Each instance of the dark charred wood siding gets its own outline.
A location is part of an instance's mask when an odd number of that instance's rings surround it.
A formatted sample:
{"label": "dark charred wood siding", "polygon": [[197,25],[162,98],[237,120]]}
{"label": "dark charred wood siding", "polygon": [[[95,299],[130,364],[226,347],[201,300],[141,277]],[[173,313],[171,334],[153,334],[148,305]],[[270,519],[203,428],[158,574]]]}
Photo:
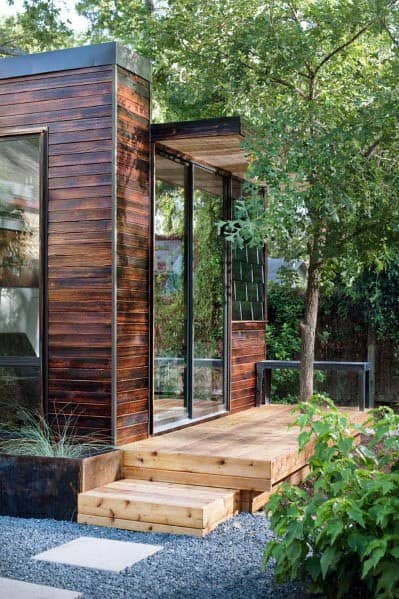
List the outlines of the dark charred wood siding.
{"label": "dark charred wood siding", "polygon": [[101,66],[8,79],[0,81],[0,129],[48,126],[48,331],[48,404],[50,420],[56,415],[59,423],[71,414],[78,433],[87,435],[100,434],[110,441],[111,436],[112,284],[112,110],[113,66]]}
{"label": "dark charred wood siding", "polygon": [[256,387],[255,366],[256,362],[265,359],[265,321],[232,321],[231,380],[231,412],[234,413],[255,406],[256,400]]}
{"label": "dark charred wood siding", "polygon": [[[150,85],[147,81],[117,66],[101,66],[7,79],[0,82],[0,130],[19,129],[27,127],[48,127],[48,272],[43,274],[48,281],[48,416],[61,422],[71,416],[77,433],[84,435],[99,435],[120,444],[148,437],[149,416],[149,340],[150,300],[149,259],[151,247],[149,178],[149,139]],[[264,322],[232,322],[231,412],[235,412],[255,405],[255,362],[265,357]]]}
{"label": "dark charred wood siding", "polygon": [[147,81],[118,67],[117,72],[117,301],[116,432],[116,439],[118,444],[139,440],[148,436],[149,410],[149,262],[151,232],[150,227],[149,152],[150,88]]}

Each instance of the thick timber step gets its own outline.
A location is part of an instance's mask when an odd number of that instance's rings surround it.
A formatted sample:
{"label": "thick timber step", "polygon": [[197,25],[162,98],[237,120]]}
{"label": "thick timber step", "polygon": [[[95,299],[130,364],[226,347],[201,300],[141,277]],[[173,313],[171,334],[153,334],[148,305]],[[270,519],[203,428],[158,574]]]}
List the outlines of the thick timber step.
{"label": "thick timber step", "polygon": [[236,513],[239,508],[239,491],[203,486],[196,486],[171,483],[129,479],[122,479],[78,495],[78,523],[112,527],[143,532],[147,531],[204,536],[222,522]]}

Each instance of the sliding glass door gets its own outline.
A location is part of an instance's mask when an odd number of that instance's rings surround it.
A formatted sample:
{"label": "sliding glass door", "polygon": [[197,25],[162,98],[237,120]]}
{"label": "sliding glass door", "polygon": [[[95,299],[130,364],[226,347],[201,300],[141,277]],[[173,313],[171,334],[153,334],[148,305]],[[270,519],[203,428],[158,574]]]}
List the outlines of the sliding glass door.
{"label": "sliding glass door", "polygon": [[218,233],[217,224],[224,215],[224,183],[223,178],[205,169],[157,155],[155,167],[154,248],[154,275],[153,279],[154,319],[154,432],[187,423],[191,420],[213,415],[226,410],[225,375],[225,312],[226,308],[225,243]]}
{"label": "sliding glass door", "polygon": [[41,138],[39,134],[10,137],[0,137],[0,424],[5,425],[17,425],[21,409],[32,411],[39,411],[41,407],[41,380],[40,369],[41,347],[40,289],[41,237]]}

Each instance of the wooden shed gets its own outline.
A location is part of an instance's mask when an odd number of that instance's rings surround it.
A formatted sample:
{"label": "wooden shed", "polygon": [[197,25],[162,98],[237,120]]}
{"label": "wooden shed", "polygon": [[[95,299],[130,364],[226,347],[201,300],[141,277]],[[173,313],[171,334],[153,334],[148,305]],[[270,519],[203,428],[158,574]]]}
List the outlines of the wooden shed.
{"label": "wooden shed", "polygon": [[116,446],[255,406],[255,362],[265,358],[265,251],[246,248],[234,254],[217,229],[216,222],[231,215],[235,198],[239,198],[248,162],[241,146],[245,134],[239,117],[150,125],[151,71],[149,63],[116,43],[101,44],[0,60],[0,380],[2,413],[11,418],[18,404],[42,410],[51,421],[72,418],[79,435],[100,436]]}

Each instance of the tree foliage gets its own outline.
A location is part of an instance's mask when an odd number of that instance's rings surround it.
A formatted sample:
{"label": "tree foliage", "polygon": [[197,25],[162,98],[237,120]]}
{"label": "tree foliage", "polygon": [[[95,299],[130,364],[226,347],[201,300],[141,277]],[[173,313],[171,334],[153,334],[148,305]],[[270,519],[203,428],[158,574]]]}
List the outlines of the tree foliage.
{"label": "tree foliage", "polygon": [[322,304],[322,312],[327,315],[331,311],[344,321],[350,318],[354,310],[357,314],[357,321],[363,332],[373,331],[377,339],[392,341],[399,349],[399,257],[397,252],[393,252],[382,269],[366,269],[355,279],[350,287],[342,283],[338,277],[336,281],[332,293],[325,297]]}
{"label": "tree foliage", "polygon": [[[338,274],[324,290],[320,298],[320,316],[317,329],[318,360],[327,355],[333,360],[335,348],[344,344],[360,347],[360,354],[366,355],[368,336],[375,337],[377,345],[377,355],[387,347],[392,348],[394,360],[393,365],[397,363],[399,348],[399,256],[393,251],[383,268],[367,268],[357,277],[352,280],[350,285]],[[268,324],[266,332],[267,346],[267,354],[270,359],[290,360],[299,358],[301,346],[299,332],[299,325],[303,312],[304,298],[302,289],[292,286],[289,281],[280,284],[268,283]],[[293,390],[298,388],[297,371],[275,371],[272,380],[272,396],[275,401],[294,401],[296,394],[292,396]],[[317,389],[324,388],[317,384],[323,381],[319,372],[315,370],[315,381]],[[378,369],[390,368],[377,360],[377,380],[381,378]],[[381,390],[377,385],[376,393],[381,398]],[[335,397],[331,386],[328,391]],[[356,343],[352,342],[356,334]]]}
{"label": "tree foliage", "polygon": [[[0,55],[11,55],[23,52],[37,52],[72,46],[77,42],[77,37],[73,32],[70,23],[62,21],[60,8],[52,2],[45,0],[24,0],[23,10],[10,17],[0,19]],[[14,5],[13,0],[9,0],[9,4]]]}
{"label": "tree foliage", "polygon": [[309,278],[302,329],[302,359],[301,394],[304,399],[310,397],[319,290],[339,272],[352,276],[371,263],[381,265],[385,262],[389,247],[398,242],[398,183],[399,179],[397,118],[399,106],[397,89],[398,55],[397,39],[399,12],[396,0],[293,0],[265,3],[258,0],[217,0],[208,4],[197,0],[177,0],[153,5],[137,0],[122,3],[105,0],[81,0],[80,9],[91,18],[95,35],[115,36],[154,60],[156,81],[163,91],[159,96],[167,117],[186,118],[239,112],[249,118],[256,132],[247,142],[247,150],[252,159],[251,174],[255,180],[267,182],[269,209],[266,216],[253,211],[256,201],[247,200],[245,210],[230,224],[229,239],[239,245],[267,240],[274,251],[284,258],[306,258],[309,264]]}

